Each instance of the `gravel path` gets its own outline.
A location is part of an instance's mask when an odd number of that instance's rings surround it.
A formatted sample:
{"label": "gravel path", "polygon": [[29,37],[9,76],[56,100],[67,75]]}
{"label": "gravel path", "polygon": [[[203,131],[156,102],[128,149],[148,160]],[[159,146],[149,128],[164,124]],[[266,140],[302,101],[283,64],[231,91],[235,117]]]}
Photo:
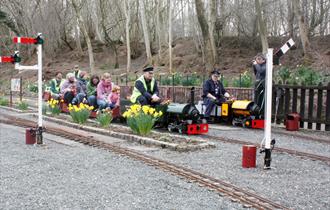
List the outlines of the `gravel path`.
{"label": "gravel path", "polygon": [[44,134],[46,146],[37,146],[25,145],[24,129],[7,125],[0,124],[0,140],[1,161],[0,184],[1,188],[0,195],[0,209],[242,209],[242,206],[194,184],[190,183],[141,163],[106,151],[85,146],[48,134]]}
{"label": "gravel path", "polygon": [[227,180],[231,183],[248,189],[273,200],[283,205],[296,209],[329,209],[330,205],[330,167],[324,163],[316,161],[305,160],[285,154],[273,153],[272,170],[266,171],[262,170],[264,154],[257,154],[257,168],[245,169],[241,168],[241,151],[242,149],[240,145],[216,142],[216,149],[197,151],[189,153],[179,153],[165,150],[151,151],[147,154],[178,164],[185,166],[217,178]]}

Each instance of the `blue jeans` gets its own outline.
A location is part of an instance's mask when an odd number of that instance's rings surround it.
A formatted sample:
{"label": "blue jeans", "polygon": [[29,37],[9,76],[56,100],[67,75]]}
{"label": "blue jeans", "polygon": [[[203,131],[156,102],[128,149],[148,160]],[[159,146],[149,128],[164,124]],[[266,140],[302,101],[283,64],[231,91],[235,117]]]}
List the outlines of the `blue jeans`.
{"label": "blue jeans", "polygon": [[88,99],[88,103],[91,107],[92,106],[96,108],[97,107],[97,103],[96,96],[94,95],[90,95],[92,96],[88,96],[87,101]]}
{"label": "blue jeans", "polygon": [[217,99],[217,101],[214,101],[209,98],[204,98],[204,104],[206,107],[204,115],[205,118],[209,118],[211,113],[214,108],[215,105],[221,105],[222,102],[225,102],[225,99]]}
{"label": "blue jeans", "polygon": [[99,106],[99,110],[102,110],[108,108],[112,109],[116,106],[115,105],[114,103],[109,103],[104,100],[101,99],[97,99],[97,105]]}
{"label": "blue jeans", "polygon": [[83,93],[79,93],[73,98],[72,103],[72,104],[76,104],[77,105],[81,103],[85,97],[85,94]]}

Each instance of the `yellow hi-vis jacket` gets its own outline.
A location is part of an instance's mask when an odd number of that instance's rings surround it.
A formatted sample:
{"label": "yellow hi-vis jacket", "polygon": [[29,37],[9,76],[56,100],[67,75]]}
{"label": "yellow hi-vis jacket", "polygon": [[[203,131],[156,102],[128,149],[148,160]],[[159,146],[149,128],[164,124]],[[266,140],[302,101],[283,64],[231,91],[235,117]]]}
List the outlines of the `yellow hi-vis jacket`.
{"label": "yellow hi-vis jacket", "polygon": [[[130,99],[132,103],[136,103],[136,99],[141,95],[143,94],[134,86],[133,92],[130,98]],[[146,91],[147,91],[147,87],[146,82],[143,75],[137,79],[135,83],[138,81],[141,81],[143,84]],[[150,86],[151,90],[149,91],[153,92],[154,90],[155,83],[155,79],[153,78],[152,78]]]}

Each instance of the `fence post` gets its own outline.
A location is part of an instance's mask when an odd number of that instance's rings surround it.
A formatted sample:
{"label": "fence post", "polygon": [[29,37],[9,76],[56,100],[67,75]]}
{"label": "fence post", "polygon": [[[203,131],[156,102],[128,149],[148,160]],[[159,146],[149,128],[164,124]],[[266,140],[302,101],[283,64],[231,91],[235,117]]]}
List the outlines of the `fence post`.
{"label": "fence post", "polygon": [[[310,121],[313,117],[313,106],[314,102],[313,104],[314,100],[314,89],[310,88],[309,91],[309,95],[308,110],[308,121]],[[308,122],[308,129],[312,129],[312,123],[310,122]]]}
{"label": "fence post", "polygon": [[327,89],[326,107],[326,122],[325,129],[326,131],[330,131],[330,82],[329,82],[326,89]]}
{"label": "fence post", "polygon": [[239,75],[239,87],[241,88],[242,87],[241,80],[241,72]]}
{"label": "fence post", "polygon": [[161,87],[162,83],[162,75],[159,75],[159,84]]}
{"label": "fence post", "polygon": [[117,74],[116,77],[116,84],[119,85],[121,85],[119,83],[118,76]]}
{"label": "fence post", "polygon": [[[322,83],[319,83],[318,87],[318,91],[317,96],[318,94],[317,103],[317,120],[321,120],[322,119],[321,115],[322,111],[322,98],[323,92],[322,87]],[[316,130],[321,130],[321,123],[317,122],[316,125]]]}
{"label": "fence post", "polygon": [[23,94],[22,89],[23,82],[22,81],[22,76],[20,76],[20,101],[22,104],[22,98]]}
{"label": "fence post", "polygon": [[[305,100],[306,90],[303,86],[301,89],[301,93],[300,108],[300,116],[301,118],[300,123],[300,127],[303,128],[304,126],[304,121],[303,121],[305,117],[304,114],[305,116]],[[304,86],[304,84],[301,85]]]}
{"label": "fence post", "polygon": [[175,98],[174,87],[174,74],[172,74],[172,98],[173,102],[175,102]]}
{"label": "fence post", "polygon": [[128,75],[127,72],[125,78],[126,76],[126,82],[125,83],[127,87],[128,85]]}

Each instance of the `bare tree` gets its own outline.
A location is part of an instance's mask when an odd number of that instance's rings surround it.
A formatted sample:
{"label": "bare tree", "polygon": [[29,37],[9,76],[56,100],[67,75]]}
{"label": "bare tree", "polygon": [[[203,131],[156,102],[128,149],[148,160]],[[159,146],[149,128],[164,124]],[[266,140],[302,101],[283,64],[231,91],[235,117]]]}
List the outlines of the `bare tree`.
{"label": "bare tree", "polygon": [[131,16],[130,7],[130,0],[124,0],[124,8],[126,19],[126,28],[125,26],[126,33],[126,37],[127,55],[127,73],[130,72],[131,66],[131,56],[130,39],[130,27],[129,29],[130,23],[130,14]]}
{"label": "bare tree", "polygon": [[149,33],[148,29],[147,24],[145,13],[145,9],[144,2],[143,0],[140,0],[140,9],[141,21],[142,25],[143,33],[145,44],[146,51],[148,63],[151,64],[152,64],[152,58],[150,44]]}
{"label": "bare tree", "polygon": [[255,8],[256,10],[258,23],[259,33],[262,45],[262,52],[265,53],[267,52],[268,46],[267,35],[267,31],[265,23],[262,15],[260,2],[259,0],[255,0]]}
{"label": "bare tree", "polygon": [[93,50],[92,46],[91,41],[84,23],[84,21],[81,15],[80,11],[81,9],[79,4],[78,6],[77,0],[71,0],[73,7],[75,10],[79,25],[82,32],[85,38],[88,50],[89,59],[90,67],[90,73],[93,74],[95,70],[95,66],[94,59]]}
{"label": "bare tree", "polygon": [[298,21],[299,26],[300,38],[302,43],[304,54],[305,57],[309,57],[310,55],[311,50],[309,38],[308,36],[309,32],[307,24],[306,25],[304,14],[302,13],[299,0],[294,0],[292,1],[296,18]]}
{"label": "bare tree", "polygon": [[172,66],[172,1],[170,0],[168,0],[169,6],[169,26],[168,30],[169,38],[168,44],[169,48],[169,72],[172,73],[173,73]]}

